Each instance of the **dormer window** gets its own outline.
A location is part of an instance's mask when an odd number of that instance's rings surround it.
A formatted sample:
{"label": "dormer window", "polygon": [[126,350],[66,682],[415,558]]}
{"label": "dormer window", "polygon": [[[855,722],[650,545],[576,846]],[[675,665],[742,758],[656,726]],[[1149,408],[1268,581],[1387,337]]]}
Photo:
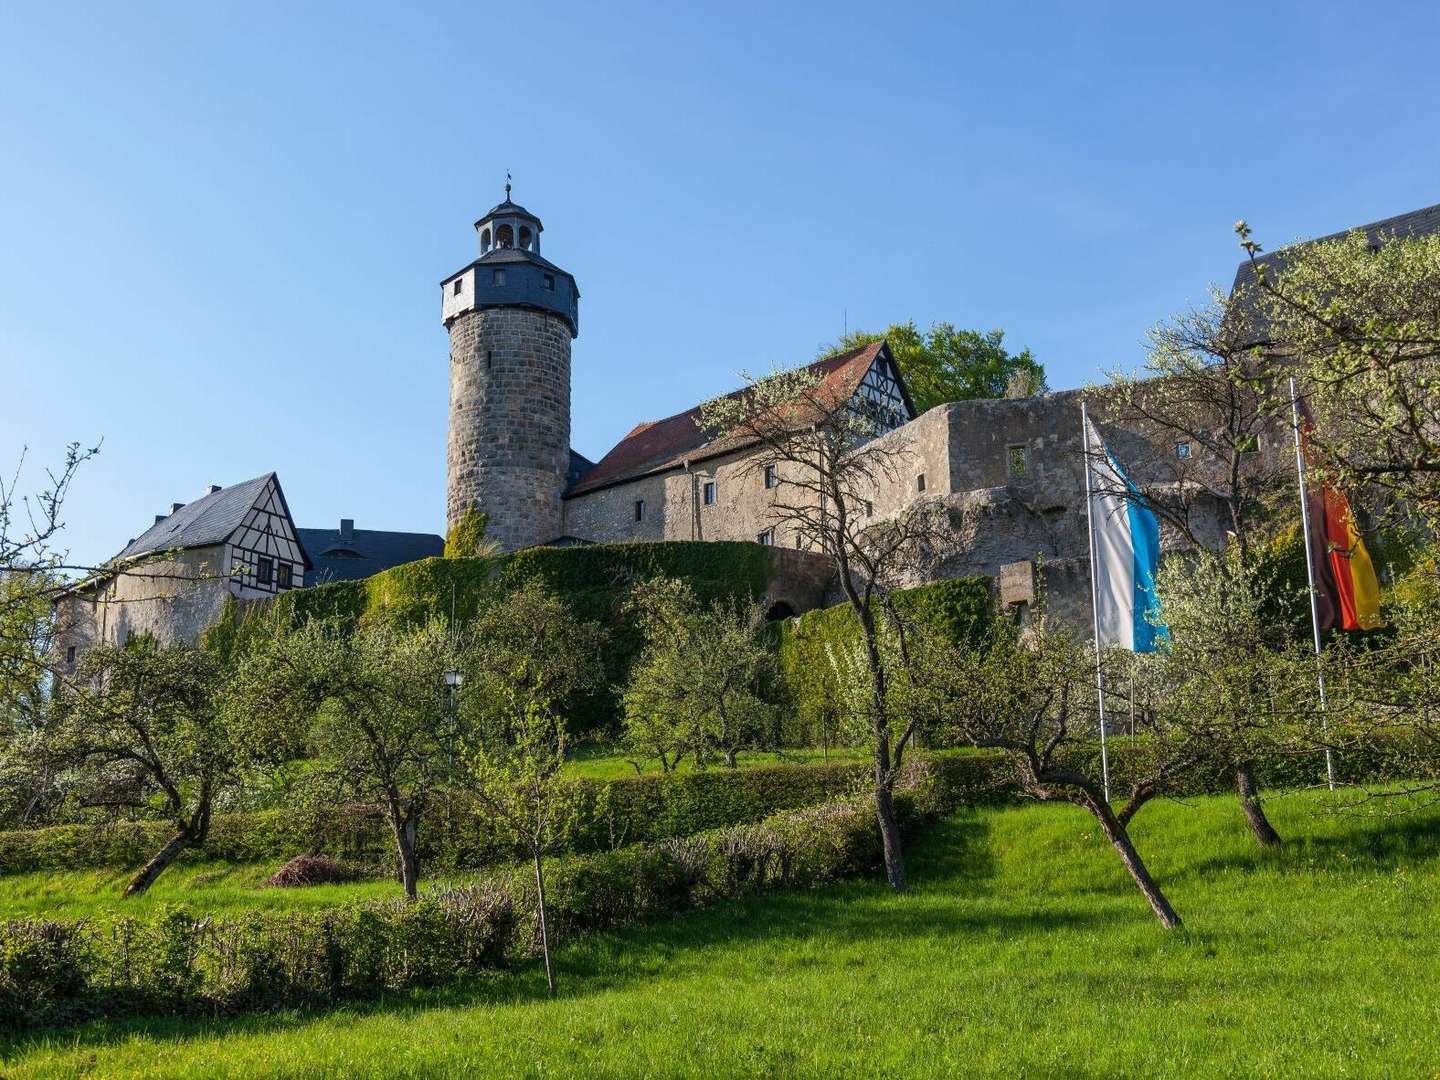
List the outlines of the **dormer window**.
{"label": "dormer window", "polygon": [[462,293],[463,285],[463,279],[459,279],[457,278],[453,284],[452,293],[457,296]]}
{"label": "dormer window", "polygon": [[553,292],[555,289],[555,278],[553,273],[545,273],[543,276],[543,288]]}

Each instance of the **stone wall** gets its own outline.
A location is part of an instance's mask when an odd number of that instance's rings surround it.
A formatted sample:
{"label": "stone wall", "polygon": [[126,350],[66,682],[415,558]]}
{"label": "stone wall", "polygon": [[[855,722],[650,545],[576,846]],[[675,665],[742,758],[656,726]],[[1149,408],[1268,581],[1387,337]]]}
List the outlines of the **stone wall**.
{"label": "stone wall", "polygon": [[571,335],[568,324],[556,315],[520,308],[491,308],[464,313],[450,323],[451,353],[450,419],[447,452],[447,524],[453,526],[465,509],[472,506],[489,515],[489,534],[509,550],[550,541],[564,533],[561,496],[569,464]]}
{"label": "stone wall", "polygon": [[55,650],[60,663],[66,664],[71,646],[75,649],[75,661],[96,644],[121,644],[137,635],[150,634],[160,645],[193,644],[221,616],[232,586],[225,573],[223,544],[180,552],[173,558],[147,562],[61,599],[57,604]]}
{"label": "stone wall", "polygon": [[[940,405],[884,437],[895,475],[863,495],[876,522],[894,518],[923,498],[944,506],[949,533],[931,577],[998,576],[1005,565],[1027,561],[1040,575],[1039,589],[1051,613],[1082,630],[1088,624],[1090,599],[1087,520],[1079,390],[1015,399],[966,401]],[[778,491],[764,488],[763,472],[753,452],[740,451],[565,500],[565,533],[596,541],[651,540],[752,540],[775,523],[773,505]],[[1204,542],[1219,542],[1224,532],[1214,508],[1199,507],[1195,526]],[[777,547],[793,549],[796,540],[780,528],[774,537]],[[1182,543],[1174,531],[1164,528],[1161,545],[1170,550]],[[705,482],[715,482],[715,503],[707,506],[702,498]],[[634,502],[645,499],[645,519],[635,521]],[[1128,435],[1106,431],[1120,442]]]}

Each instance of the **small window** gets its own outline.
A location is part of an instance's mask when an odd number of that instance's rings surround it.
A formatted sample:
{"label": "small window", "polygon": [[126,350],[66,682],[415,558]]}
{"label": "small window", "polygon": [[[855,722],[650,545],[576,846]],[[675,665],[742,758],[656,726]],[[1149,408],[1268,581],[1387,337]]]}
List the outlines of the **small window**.
{"label": "small window", "polygon": [[756,535],[756,542],[765,546],[773,546],[774,542],[774,529],[770,528]]}
{"label": "small window", "polygon": [[272,583],[274,564],[272,559],[261,557],[257,563],[256,576],[257,584],[262,585],[268,585]]}
{"label": "small window", "polygon": [[1192,450],[1191,443],[1187,441],[1176,443],[1175,450],[1175,455],[1178,460],[1188,460],[1191,456]]}
{"label": "small window", "polygon": [[486,365],[488,370],[493,368],[493,350],[487,350],[486,355]]}
{"label": "small window", "polygon": [[773,464],[765,465],[764,472],[764,487],[767,489],[775,488],[778,484],[777,466]]}
{"label": "small window", "polygon": [[283,562],[279,564],[277,571],[277,580],[278,588],[283,589],[291,589],[293,580],[291,564]]}
{"label": "small window", "polygon": [[916,485],[917,492],[922,493],[926,490],[926,478],[924,473],[917,474]]}
{"label": "small window", "polygon": [[873,508],[873,503],[869,500],[862,500],[862,506],[866,517],[873,516],[874,511]]}
{"label": "small window", "polygon": [[554,291],[555,287],[555,276],[551,273],[545,273],[543,276],[543,288],[549,291]]}
{"label": "small window", "polygon": [[75,664],[77,651],[76,646],[70,645],[66,651],[66,664],[72,666]]}
{"label": "small window", "polygon": [[703,484],[702,495],[704,505],[714,505],[716,501],[716,485],[714,481],[708,481]]}
{"label": "small window", "polygon": [[463,283],[463,279],[456,279],[453,284],[452,290],[454,295],[459,295],[462,293]]}
{"label": "small window", "polygon": [[1007,464],[1009,476],[1014,479],[1024,478],[1028,471],[1028,454],[1027,447],[1023,445],[1015,445],[1007,448]]}
{"label": "small window", "polygon": [[634,501],[634,521],[639,522],[644,521],[645,502],[642,498]]}
{"label": "small window", "polygon": [[496,287],[505,285],[505,270],[496,268],[492,272],[492,285]]}

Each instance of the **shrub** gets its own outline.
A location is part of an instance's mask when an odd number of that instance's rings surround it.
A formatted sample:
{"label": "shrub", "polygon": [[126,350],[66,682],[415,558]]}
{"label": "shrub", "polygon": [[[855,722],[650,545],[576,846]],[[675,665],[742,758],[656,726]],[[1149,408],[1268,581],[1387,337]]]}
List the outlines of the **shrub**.
{"label": "shrub", "polygon": [[55,921],[23,919],[0,923],[0,1029],[25,1027],[38,1021],[80,1019],[90,960],[80,926]]}

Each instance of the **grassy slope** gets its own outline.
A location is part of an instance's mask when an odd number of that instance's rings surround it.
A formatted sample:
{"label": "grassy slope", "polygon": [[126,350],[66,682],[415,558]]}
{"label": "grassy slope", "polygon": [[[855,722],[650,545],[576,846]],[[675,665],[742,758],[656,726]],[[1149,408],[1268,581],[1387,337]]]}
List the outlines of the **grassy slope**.
{"label": "grassy slope", "polygon": [[1160,931],[1085,815],[1069,807],[1011,808],[958,817],[933,829],[912,851],[913,892],[897,899],[874,881],[729,905],[652,928],[576,941],[561,952],[562,999],[549,1004],[534,967],[459,992],[416,996],[359,1009],[205,1024],[179,1021],[100,1026],[11,1047],[4,1075],[264,1076],[481,1075],[589,1076],[754,1075],[1380,1076],[1433,1075],[1440,1060],[1433,1035],[1440,1027],[1440,810],[1388,824],[1313,813],[1323,796],[1303,796],[1274,803],[1274,817],[1293,844],[1278,855],[1257,855],[1230,799],[1149,806],[1136,823],[1138,840],[1188,924],[1171,936]]}
{"label": "grassy slope", "polygon": [[[608,747],[587,747],[575,748],[566,764],[565,771],[574,777],[596,780],[620,779],[637,775],[635,768],[625,756]],[[743,751],[738,758],[738,767],[743,768],[785,764],[811,764],[823,761],[864,761],[870,757],[867,748],[831,748],[827,753],[820,749],[793,749],[782,752],[756,751]],[[643,772],[647,775],[662,773],[658,762],[643,762]],[[678,766],[681,772],[695,771],[693,762],[685,761]],[[724,768],[721,764],[710,768]]]}

